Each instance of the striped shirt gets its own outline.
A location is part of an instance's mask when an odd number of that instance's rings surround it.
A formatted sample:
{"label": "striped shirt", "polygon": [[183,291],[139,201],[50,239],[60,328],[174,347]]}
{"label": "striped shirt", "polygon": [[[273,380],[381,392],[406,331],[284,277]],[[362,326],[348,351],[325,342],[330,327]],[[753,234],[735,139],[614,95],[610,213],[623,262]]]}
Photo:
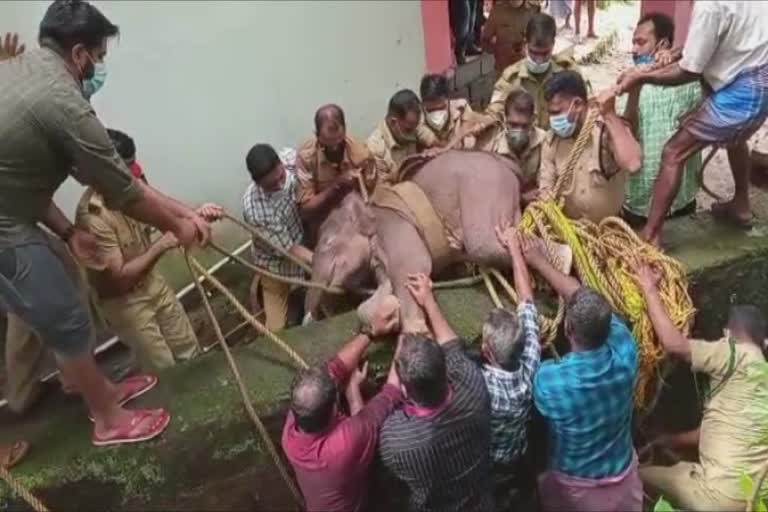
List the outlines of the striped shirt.
{"label": "striped shirt", "polygon": [[[303,241],[303,229],[297,206],[298,189],[299,185],[296,166],[296,153],[293,149],[285,148],[278,153],[285,168],[285,181],[282,189],[275,192],[266,192],[257,184],[252,182],[248,187],[243,197],[243,209],[245,222],[255,226],[273,244],[287,250]],[[253,242],[253,264],[285,277],[303,277],[303,271],[299,266],[273,251],[270,247],[254,237]]]}
{"label": "striped shirt", "polygon": [[532,404],[532,380],[540,360],[540,348],[538,336],[537,311],[536,306],[530,302],[524,302],[518,306],[518,315],[523,334],[524,345],[519,361],[519,368],[511,371],[485,364],[482,371],[491,400],[491,421],[492,441],[491,452],[494,463],[513,464],[524,454],[527,444],[528,423]]}
{"label": "striped shirt", "polygon": [[443,345],[451,392],[445,404],[427,416],[413,414],[406,408],[398,410],[388,417],[383,426],[380,437],[380,452],[383,463],[393,475],[407,485],[410,492],[410,511],[470,512],[494,510],[490,474],[490,405],[488,395],[480,369],[468,359],[464,353],[461,341],[457,339]]}

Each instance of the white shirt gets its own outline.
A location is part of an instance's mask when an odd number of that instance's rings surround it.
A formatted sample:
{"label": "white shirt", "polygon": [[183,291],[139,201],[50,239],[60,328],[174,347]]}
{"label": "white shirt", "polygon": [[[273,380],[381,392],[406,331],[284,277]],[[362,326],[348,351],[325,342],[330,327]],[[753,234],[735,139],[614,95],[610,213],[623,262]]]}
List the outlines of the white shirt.
{"label": "white shirt", "polygon": [[700,73],[714,90],[718,90],[725,86],[744,70],[761,65],[768,65],[768,0],[695,0],[693,8],[691,22],[680,65],[682,69],[695,73]]}

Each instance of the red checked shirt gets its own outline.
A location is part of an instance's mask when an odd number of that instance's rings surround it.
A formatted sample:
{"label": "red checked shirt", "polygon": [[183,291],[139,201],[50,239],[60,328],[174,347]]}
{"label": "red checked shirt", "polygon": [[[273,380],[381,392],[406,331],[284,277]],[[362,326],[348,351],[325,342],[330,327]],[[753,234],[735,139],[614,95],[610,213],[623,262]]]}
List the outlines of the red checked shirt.
{"label": "red checked shirt", "polygon": [[[402,394],[397,387],[385,384],[379,393],[365,405],[359,413],[350,417],[340,415],[334,419],[325,431],[312,433],[303,432],[297,429],[292,412],[288,413],[282,436],[282,447],[293,467],[306,502],[306,511],[311,512],[361,512],[365,510],[368,488],[368,469],[376,451],[380,428],[385,419],[402,402]],[[328,370],[340,389],[345,389],[351,372],[337,357],[328,362]]]}

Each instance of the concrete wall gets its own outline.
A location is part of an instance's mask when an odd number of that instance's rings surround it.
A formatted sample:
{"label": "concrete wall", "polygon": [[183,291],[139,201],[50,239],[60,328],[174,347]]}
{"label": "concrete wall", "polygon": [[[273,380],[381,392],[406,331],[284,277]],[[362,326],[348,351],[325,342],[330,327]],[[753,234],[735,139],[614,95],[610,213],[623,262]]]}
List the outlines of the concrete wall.
{"label": "concrete wall", "polygon": [[[338,102],[346,109],[349,131],[364,138],[383,115],[390,95],[401,87],[417,88],[425,63],[420,2],[386,1],[110,1],[94,2],[121,30],[121,38],[113,43],[107,61],[109,73],[105,88],[94,97],[94,107],[106,125],[124,130],[136,138],[140,160],[152,184],[193,204],[208,200],[217,201],[239,213],[241,195],[247,180],[243,157],[253,143],[264,141],[277,145],[295,145],[311,134],[313,112],[322,102]],[[28,46],[35,47],[36,29],[49,1],[6,1],[0,3],[1,28],[20,32]],[[71,212],[82,189],[75,183],[66,183],[57,198],[67,212]]]}

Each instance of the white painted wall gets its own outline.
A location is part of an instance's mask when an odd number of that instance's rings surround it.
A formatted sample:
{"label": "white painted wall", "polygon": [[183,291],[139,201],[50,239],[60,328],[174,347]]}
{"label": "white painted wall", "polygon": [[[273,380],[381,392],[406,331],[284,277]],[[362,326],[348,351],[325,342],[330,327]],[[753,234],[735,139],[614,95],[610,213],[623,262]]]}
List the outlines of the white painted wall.
{"label": "white painted wall", "polygon": [[[94,2],[121,30],[121,38],[112,44],[106,63],[109,73],[105,88],[94,97],[94,107],[106,125],[126,131],[136,139],[140,159],[151,183],[168,193],[189,202],[218,201],[239,214],[241,194],[248,180],[243,161],[247,150],[256,142],[269,142],[276,146],[295,145],[311,134],[313,113],[321,103],[338,102],[346,109],[349,132],[365,138],[384,114],[388,98],[400,87],[416,88],[424,69],[424,50],[419,1],[406,1],[122,1],[111,0]],[[37,27],[49,2],[37,0],[0,1],[1,29],[19,31],[28,46],[35,46]],[[72,212],[82,189],[70,179],[56,197],[67,213]]]}

